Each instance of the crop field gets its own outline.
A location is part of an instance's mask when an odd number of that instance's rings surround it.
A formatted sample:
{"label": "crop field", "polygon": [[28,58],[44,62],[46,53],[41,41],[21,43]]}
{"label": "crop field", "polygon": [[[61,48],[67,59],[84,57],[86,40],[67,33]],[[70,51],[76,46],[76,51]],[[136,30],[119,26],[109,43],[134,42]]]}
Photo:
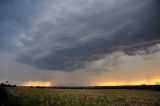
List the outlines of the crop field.
{"label": "crop field", "polygon": [[83,89],[58,89],[40,88],[23,88],[17,87],[19,88],[7,88],[7,90],[11,96],[9,97],[12,98],[12,102],[17,102],[17,105],[26,106],[160,106],[160,92],[156,91],[146,90],[135,90],[115,89],[102,89],[104,90],[98,89],[87,90]]}

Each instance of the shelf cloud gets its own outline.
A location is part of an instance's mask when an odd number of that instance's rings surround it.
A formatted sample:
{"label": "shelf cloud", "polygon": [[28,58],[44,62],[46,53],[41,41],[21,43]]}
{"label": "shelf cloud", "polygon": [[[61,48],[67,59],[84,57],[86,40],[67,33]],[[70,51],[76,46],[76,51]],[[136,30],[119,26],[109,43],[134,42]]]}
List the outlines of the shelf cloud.
{"label": "shelf cloud", "polygon": [[[0,51],[1,56],[5,55],[8,62],[8,57],[17,64],[21,64],[22,67],[29,67],[34,70],[39,70],[47,72],[49,71],[54,72],[76,72],[82,70],[88,71],[88,65],[94,64],[98,61],[110,56],[112,57],[117,52],[130,57],[135,56],[152,55],[159,52],[158,44],[160,43],[160,11],[159,0],[98,0],[61,0],[63,1],[55,0],[52,1],[48,0],[37,0],[17,1],[19,0],[12,1],[6,0],[2,0],[0,3]],[[114,59],[108,59],[109,63],[108,63],[119,64],[118,57],[115,56]],[[98,70],[105,70],[103,67],[91,69],[100,72],[102,72]]]}

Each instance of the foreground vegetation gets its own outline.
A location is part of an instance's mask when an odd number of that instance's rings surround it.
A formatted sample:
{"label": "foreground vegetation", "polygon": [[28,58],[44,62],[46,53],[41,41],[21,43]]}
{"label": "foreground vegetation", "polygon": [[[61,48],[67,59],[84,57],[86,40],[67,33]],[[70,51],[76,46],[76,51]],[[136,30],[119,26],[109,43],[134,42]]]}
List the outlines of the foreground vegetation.
{"label": "foreground vegetation", "polygon": [[7,103],[11,102],[12,106],[19,106],[17,105],[24,106],[160,106],[160,92],[158,91],[144,90],[136,90],[112,89],[106,89],[108,90],[102,89],[104,90],[99,89],[93,90],[95,89],[90,90],[80,89],[59,89],[39,88],[32,88],[19,87],[15,88],[7,88],[7,93],[9,94],[8,98],[9,98]]}

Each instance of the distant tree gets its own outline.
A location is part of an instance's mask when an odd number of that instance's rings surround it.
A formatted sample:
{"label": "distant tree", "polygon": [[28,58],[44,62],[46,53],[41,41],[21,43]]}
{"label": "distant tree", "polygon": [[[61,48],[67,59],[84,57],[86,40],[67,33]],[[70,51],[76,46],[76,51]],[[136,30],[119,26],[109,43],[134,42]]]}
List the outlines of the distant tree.
{"label": "distant tree", "polygon": [[10,82],[8,81],[4,82],[7,84]]}
{"label": "distant tree", "polygon": [[15,85],[13,85],[13,87],[18,87]]}
{"label": "distant tree", "polygon": [[160,82],[158,81],[155,82],[156,85],[160,85]]}
{"label": "distant tree", "polygon": [[12,85],[7,82],[9,81],[4,82],[6,83],[0,83],[0,87],[18,87],[16,85]]}
{"label": "distant tree", "polygon": [[5,104],[7,97],[7,93],[6,89],[2,86],[0,86],[0,106],[6,106],[3,104]]}

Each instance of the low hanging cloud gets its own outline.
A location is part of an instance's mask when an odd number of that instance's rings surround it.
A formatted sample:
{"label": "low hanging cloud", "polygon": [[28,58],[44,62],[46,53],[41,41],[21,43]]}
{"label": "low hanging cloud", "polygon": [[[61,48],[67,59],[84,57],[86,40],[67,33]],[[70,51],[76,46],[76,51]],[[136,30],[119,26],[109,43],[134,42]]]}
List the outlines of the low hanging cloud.
{"label": "low hanging cloud", "polygon": [[[117,50],[120,50],[129,55],[136,55],[136,51],[141,49],[145,49],[156,44],[160,42],[160,15],[159,10],[160,8],[158,4],[160,4],[158,0],[121,0],[123,1],[115,0],[101,0],[97,2],[96,0],[88,0],[90,1],[82,0],[71,0],[57,1],[59,0],[51,1],[36,1],[34,2],[29,0],[25,2],[21,1],[21,2],[10,3],[4,2],[2,7],[0,21],[2,23],[0,26],[1,30],[0,34],[3,36],[1,36],[0,51],[10,51],[16,55],[16,61],[33,66],[40,69],[56,71],[72,71],[80,69],[86,68],[88,64],[105,57],[110,54]],[[9,15],[10,11],[16,14]],[[11,4],[13,7],[9,8]]]}
{"label": "low hanging cloud", "polygon": [[0,76],[0,81],[4,81],[8,80],[11,83],[15,83],[15,81],[17,85],[24,85],[26,82],[35,85],[35,82],[50,82],[51,85],[56,86],[85,86],[106,85],[113,85],[144,84],[154,84],[155,82],[160,80],[159,77],[160,73],[159,70],[160,60],[159,62],[160,56],[160,44],[157,44],[153,46],[148,48],[148,50],[152,51],[157,50],[157,52],[149,54],[146,54],[144,50],[140,50],[136,51],[136,55],[132,56],[128,55],[122,51],[118,51],[111,54],[103,58],[91,62],[87,64],[85,69],[77,69],[77,71],[68,72],[64,71],[50,71],[38,69],[32,67],[25,64],[17,63],[10,58],[14,58],[14,56],[7,54],[1,54],[0,67],[1,67]]}

